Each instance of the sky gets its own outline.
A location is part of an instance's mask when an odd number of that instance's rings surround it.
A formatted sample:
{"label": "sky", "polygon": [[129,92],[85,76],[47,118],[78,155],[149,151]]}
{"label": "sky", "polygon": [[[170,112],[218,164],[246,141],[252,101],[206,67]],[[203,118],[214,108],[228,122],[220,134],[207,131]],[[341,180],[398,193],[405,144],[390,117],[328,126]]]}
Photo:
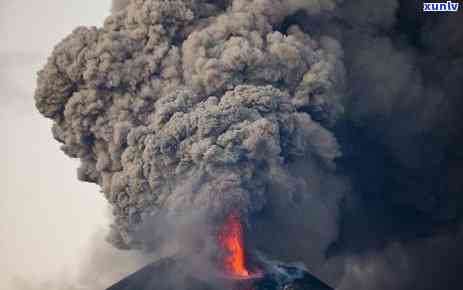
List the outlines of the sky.
{"label": "sky", "polygon": [[105,247],[102,229],[107,228],[109,214],[104,198],[96,186],[80,182],[76,178],[77,161],[69,159],[59,149],[59,144],[52,138],[50,121],[40,116],[35,108],[33,98],[37,72],[44,64],[54,45],[79,25],[92,26],[101,26],[110,9],[110,0],[81,0],[77,1],[51,0],[36,1],[26,0],[0,0],[0,129],[2,133],[0,145],[0,182],[3,186],[0,203],[0,289],[10,289],[10,282],[18,279],[41,282],[54,279],[64,273],[72,276],[82,263],[88,263],[88,249],[96,242]]}

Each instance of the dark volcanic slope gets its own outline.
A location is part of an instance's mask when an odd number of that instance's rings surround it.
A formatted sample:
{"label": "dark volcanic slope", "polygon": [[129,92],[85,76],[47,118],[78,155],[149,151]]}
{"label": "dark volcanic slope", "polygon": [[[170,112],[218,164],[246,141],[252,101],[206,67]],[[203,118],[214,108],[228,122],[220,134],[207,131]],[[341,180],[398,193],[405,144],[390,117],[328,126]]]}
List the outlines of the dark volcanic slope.
{"label": "dark volcanic slope", "polygon": [[[252,285],[253,287],[250,289],[257,290],[334,290],[332,288],[314,276],[307,272],[299,268],[295,267],[280,265],[272,265],[276,271],[272,273],[265,273],[263,277],[255,281]],[[247,290],[250,288],[244,288],[241,290]]]}
{"label": "dark volcanic slope", "polygon": [[193,278],[182,270],[185,261],[178,258],[166,258],[145,267],[115,284],[106,290],[220,290],[232,289],[236,290],[333,290],[333,289],[309,273],[299,268],[290,266],[278,265],[265,265],[267,270],[265,270],[261,278],[231,282],[230,280],[213,279],[214,285],[204,283],[197,279]]}
{"label": "dark volcanic slope", "polygon": [[202,283],[196,279],[187,276],[179,265],[179,259],[171,258],[167,258],[153,263],[130,275],[105,290],[172,290],[176,289],[195,290],[212,290],[213,288]]}

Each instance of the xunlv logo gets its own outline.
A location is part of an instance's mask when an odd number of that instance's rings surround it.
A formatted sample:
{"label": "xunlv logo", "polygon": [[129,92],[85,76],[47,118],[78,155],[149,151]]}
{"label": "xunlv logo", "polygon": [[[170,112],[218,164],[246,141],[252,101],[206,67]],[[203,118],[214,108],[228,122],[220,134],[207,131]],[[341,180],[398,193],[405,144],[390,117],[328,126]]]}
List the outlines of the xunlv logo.
{"label": "xunlv logo", "polygon": [[448,1],[445,3],[423,3],[423,11],[426,12],[457,12],[459,7],[459,3],[453,3],[452,1]]}

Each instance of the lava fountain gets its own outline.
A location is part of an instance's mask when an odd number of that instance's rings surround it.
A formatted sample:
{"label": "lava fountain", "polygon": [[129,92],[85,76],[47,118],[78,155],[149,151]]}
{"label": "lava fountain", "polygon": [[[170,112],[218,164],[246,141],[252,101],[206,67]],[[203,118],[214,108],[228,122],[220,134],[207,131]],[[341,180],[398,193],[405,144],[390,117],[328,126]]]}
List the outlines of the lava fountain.
{"label": "lava fountain", "polygon": [[224,250],[225,254],[223,258],[223,265],[226,274],[237,279],[248,279],[256,276],[256,274],[251,274],[246,267],[246,261],[242,235],[243,233],[239,215],[236,211],[230,213],[225,222],[219,230],[218,239],[220,247]]}

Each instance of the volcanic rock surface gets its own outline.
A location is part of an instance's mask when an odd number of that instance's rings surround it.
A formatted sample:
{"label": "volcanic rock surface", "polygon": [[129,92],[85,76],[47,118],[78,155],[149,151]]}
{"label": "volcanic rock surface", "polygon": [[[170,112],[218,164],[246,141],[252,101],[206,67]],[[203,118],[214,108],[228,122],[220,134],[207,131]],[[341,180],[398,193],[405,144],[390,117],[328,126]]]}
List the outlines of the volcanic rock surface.
{"label": "volcanic rock surface", "polygon": [[200,278],[196,278],[184,271],[183,263],[183,259],[176,257],[170,257],[155,262],[130,275],[107,289],[105,290],[220,290],[228,289],[233,290],[333,290],[333,289],[306,271],[298,267],[271,263],[265,265],[265,269],[258,277],[242,280],[224,277],[211,279],[212,282],[205,282]]}

